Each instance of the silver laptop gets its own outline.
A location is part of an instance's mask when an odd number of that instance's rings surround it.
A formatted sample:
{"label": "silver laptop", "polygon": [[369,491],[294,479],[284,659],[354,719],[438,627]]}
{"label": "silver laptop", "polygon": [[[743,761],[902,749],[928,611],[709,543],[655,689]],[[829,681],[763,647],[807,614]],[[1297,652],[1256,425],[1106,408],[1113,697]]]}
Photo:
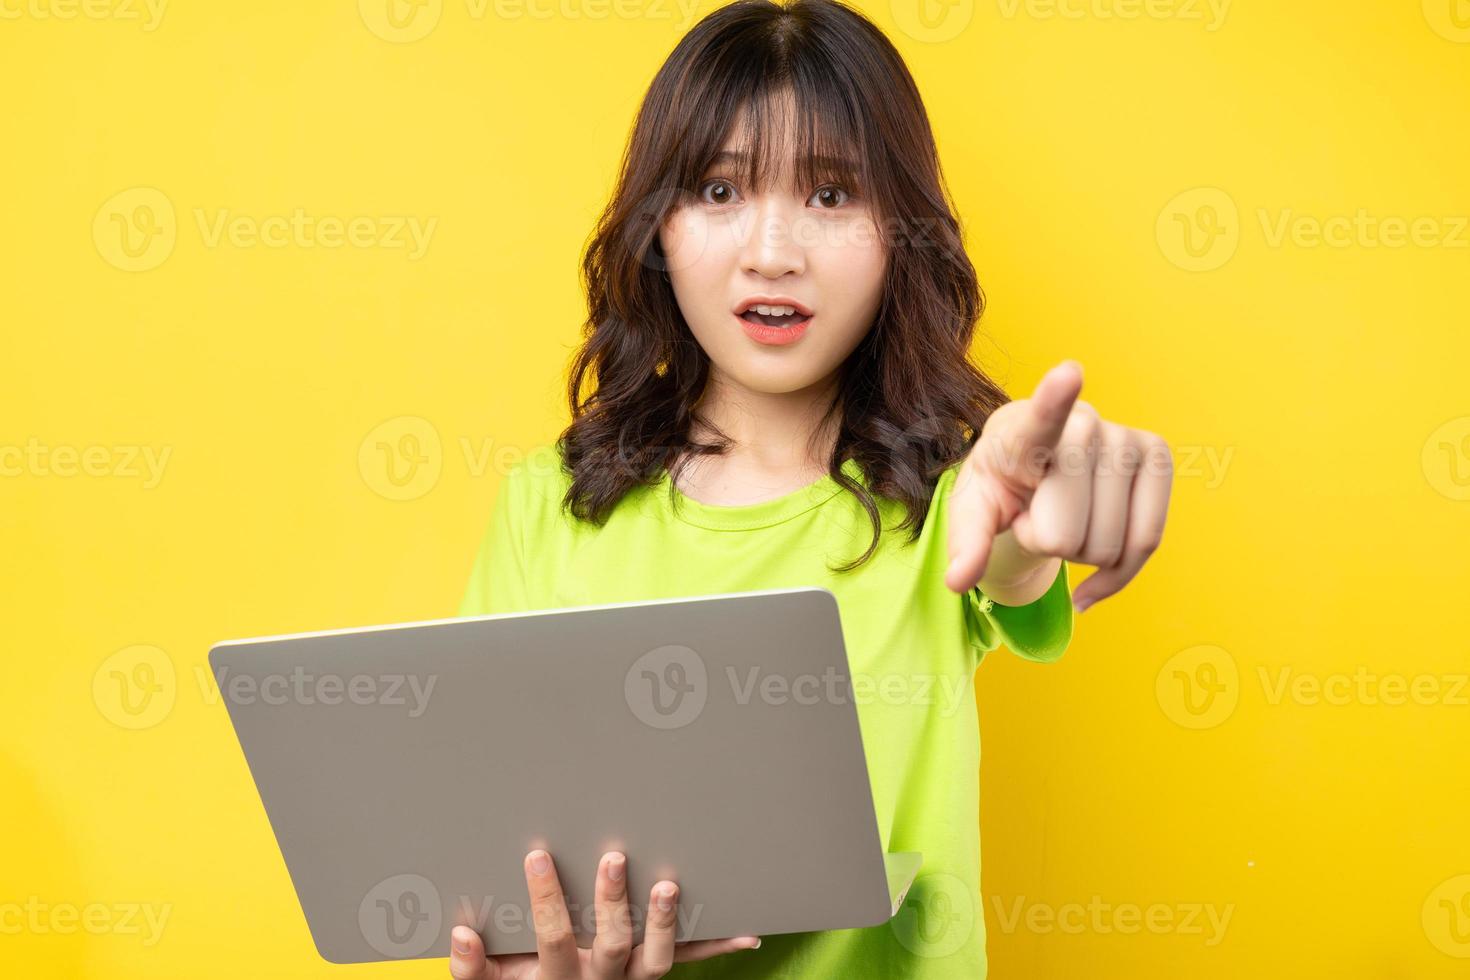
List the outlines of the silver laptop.
{"label": "silver laptop", "polygon": [[663,877],[680,884],[676,941],[867,927],[894,916],[922,861],[918,853],[883,854],[836,600],[830,590],[808,587],[430,621],[220,642],[209,653],[212,668],[319,953],[335,964],[447,956],[450,929],[463,923],[479,931],[491,955],[536,950],[523,867],[525,853],[543,847],[553,856],[580,946],[589,946],[595,933],[594,882],[600,856],[611,849],[626,852],[633,939],[640,943],[650,888]]}

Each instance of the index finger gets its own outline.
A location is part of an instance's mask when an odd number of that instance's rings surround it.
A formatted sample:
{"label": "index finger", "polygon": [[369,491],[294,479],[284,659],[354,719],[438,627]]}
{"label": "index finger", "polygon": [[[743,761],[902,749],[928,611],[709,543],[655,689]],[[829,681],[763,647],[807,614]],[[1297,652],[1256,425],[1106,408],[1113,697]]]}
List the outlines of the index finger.
{"label": "index finger", "polygon": [[557,873],[550,855],[545,850],[537,849],[527,854],[524,865],[537,943],[541,980],[570,980],[580,975],[580,959],[573,929]]}
{"label": "index finger", "polygon": [[[1082,387],[1082,369],[1078,361],[1067,359],[1045,373],[1025,405],[1025,410],[1011,417],[1008,431],[1002,433],[1004,446],[1000,447],[1006,455],[1005,463],[1010,467],[1024,467],[1031,462],[1031,455],[1038,450],[1052,450],[1057,446]],[[1039,473],[1037,479],[1026,481],[1030,486],[1039,481]]]}

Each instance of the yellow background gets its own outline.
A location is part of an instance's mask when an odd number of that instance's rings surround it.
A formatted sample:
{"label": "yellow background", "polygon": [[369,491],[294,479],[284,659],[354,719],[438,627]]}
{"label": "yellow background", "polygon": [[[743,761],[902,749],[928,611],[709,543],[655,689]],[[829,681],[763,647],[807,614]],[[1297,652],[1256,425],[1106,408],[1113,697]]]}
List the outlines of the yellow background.
{"label": "yellow background", "polygon": [[[1453,977],[1470,969],[1470,816],[1465,749],[1470,729],[1465,603],[1470,512],[1469,182],[1470,10],[1462,0],[1235,2],[1217,17],[1197,0],[938,3],[867,3],[918,77],[990,305],[976,355],[1017,398],[1063,356],[1085,365],[1085,397],[1111,419],[1162,433],[1176,450],[1174,503],[1162,550],[1126,592],[1079,617],[1075,645],[1054,667],[991,655],[978,675],[984,722],[984,901],[995,978]],[[673,2],[503,4],[442,0],[395,28],[381,2],[174,2],[152,23],[141,3],[2,0],[0,420],[5,682],[0,688],[0,910],[38,903],[99,915],[96,933],[53,925],[0,932],[0,975],[109,978],[347,975],[318,959],[223,707],[200,682],[210,644],[226,638],[452,615],[502,472],[563,424],[561,385],[583,313],[576,266],[642,91],[689,21]],[[256,223],[300,209],[314,219],[369,219],[356,246],[290,236],[278,247],[208,234],[221,215]],[[1417,244],[1386,245],[1370,230],[1314,245],[1309,222],[1361,215],[1369,222],[1424,219]],[[159,687],[149,715],[130,715],[111,682],[144,665]],[[396,217],[437,222],[422,256],[375,237]],[[354,968],[352,976],[443,976],[443,960]],[[157,941],[121,923],[126,905],[168,911]],[[1183,921],[1193,904],[1231,916],[1222,936]],[[160,232],[128,256],[117,221]],[[1155,906],[1175,922],[1152,929],[1118,910]],[[416,434],[422,468],[386,468]],[[159,480],[149,480],[143,453],[168,454]],[[1344,697],[1313,698],[1312,679]]]}

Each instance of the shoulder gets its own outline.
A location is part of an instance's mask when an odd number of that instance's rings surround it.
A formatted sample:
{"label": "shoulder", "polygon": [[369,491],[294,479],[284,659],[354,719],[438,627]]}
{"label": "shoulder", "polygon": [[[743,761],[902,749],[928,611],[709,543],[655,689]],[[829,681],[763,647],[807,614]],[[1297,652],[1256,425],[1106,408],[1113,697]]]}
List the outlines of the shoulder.
{"label": "shoulder", "polygon": [[570,474],[565,470],[560,452],[555,442],[542,442],[534,444],[526,450],[511,457],[511,461],[505,472],[505,479],[526,491],[543,493],[570,485]]}
{"label": "shoulder", "polygon": [[524,452],[511,457],[504,466],[502,481],[498,493],[519,518],[527,520],[554,515],[560,508],[571,483],[571,477],[563,467],[559,450],[554,442],[536,443]]}

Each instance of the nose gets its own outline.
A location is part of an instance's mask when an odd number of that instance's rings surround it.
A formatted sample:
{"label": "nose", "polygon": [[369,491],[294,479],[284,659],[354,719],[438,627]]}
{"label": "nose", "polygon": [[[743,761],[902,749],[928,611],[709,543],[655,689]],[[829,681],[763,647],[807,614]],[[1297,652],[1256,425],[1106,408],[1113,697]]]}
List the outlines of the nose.
{"label": "nose", "polygon": [[751,227],[742,229],[741,260],[742,269],[768,279],[778,279],[788,274],[802,274],[806,266],[806,252],[801,240],[797,223],[801,217],[800,205],[778,194],[758,195],[753,207],[745,209],[752,223]]}

